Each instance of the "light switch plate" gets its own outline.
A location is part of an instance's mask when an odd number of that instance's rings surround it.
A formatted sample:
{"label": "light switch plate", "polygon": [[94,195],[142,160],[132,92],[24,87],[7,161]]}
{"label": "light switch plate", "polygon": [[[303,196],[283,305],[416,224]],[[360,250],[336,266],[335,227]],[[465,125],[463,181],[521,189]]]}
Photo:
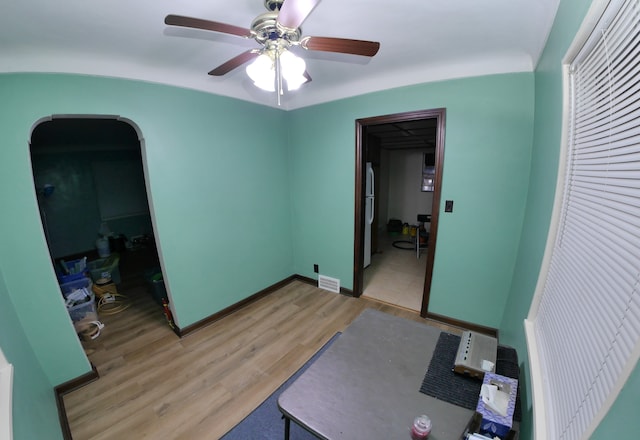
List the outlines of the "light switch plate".
{"label": "light switch plate", "polygon": [[445,212],[452,212],[453,210],[453,200],[446,200],[445,203]]}

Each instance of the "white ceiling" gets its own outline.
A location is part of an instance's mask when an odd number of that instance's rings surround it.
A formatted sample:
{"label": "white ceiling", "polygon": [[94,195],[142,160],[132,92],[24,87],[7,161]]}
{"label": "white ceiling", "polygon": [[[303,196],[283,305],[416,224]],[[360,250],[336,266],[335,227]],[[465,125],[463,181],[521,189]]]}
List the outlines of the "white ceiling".
{"label": "white ceiling", "polygon": [[[302,25],[302,35],[335,37],[379,41],[382,47],[374,58],[300,50],[313,81],[290,93],[284,92],[281,109],[293,109],[383,89],[444,79],[510,72],[533,71],[551,28],[559,0],[322,0]],[[266,11],[261,0],[113,0],[100,2],[89,0],[4,0],[0,17],[0,72],[64,72],[136,79],[194,89],[276,107],[276,94],[258,90],[248,78],[243,66],[222,77],[211,77],[207,72],[244,51],[259,46],[254,40],[208,31],[172,27],[164,24],[165,15],[172,14],[201,18],[248,28],[255,17]]]}

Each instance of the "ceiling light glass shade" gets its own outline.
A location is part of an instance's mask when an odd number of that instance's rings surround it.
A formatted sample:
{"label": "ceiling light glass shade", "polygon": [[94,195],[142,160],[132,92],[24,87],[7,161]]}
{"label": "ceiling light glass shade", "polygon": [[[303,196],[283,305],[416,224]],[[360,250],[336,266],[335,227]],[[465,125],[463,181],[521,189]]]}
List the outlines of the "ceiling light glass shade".
{"label": "ceiling light glass shade", "polygon": [[305,61],[288,51],[284,51],[280,56],[281,67],[282,69],[282,74],[287,83],[288,90],[296,90],[307,81],[304,75],[306,67]]}
{"label": "ceiling light glass shade", "polygon": [[[259,56],[250,64],[246,67],[246,71],[249,77],[254,81],[254,85],[264,90],[272,92],[276,90],[275,86],[276,82],[275,59],[278,55],[272,52],[265,52]],[[305,61],[288,51],[283,49],[279,57],[282,77],[286,82],[288,91],[296,90],[308,80],[304,75],[306,68]]]}
{"label": "ceiling light glass shade", "polygon": [[250,64],[246,67],[246,71],[249,77],[253,80],[255,85],[260,88],[267,91],[275,92],[275,75],[274,60],[265,53],[264,53],[259,56]]}

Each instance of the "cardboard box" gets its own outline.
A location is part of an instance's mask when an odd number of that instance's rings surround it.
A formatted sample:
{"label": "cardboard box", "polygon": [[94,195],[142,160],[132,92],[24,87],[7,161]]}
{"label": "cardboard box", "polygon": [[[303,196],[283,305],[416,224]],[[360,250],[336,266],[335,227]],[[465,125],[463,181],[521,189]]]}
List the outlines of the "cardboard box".
{"label": "cardboard box", "polygon": [[513,416],[515,409],[518,385],[518,380],[493,373],[485,373],[483,381],[483,385],[488,384],[498,386],[498,389],[504,392],[508,395],[508,399],[506,415],[502,416],[485,405],[483,399],[479,396],[476,412],[482,416],[479,433],[492,437],[497,436],[503,439],[507,438],[511,429],[513,422]]}

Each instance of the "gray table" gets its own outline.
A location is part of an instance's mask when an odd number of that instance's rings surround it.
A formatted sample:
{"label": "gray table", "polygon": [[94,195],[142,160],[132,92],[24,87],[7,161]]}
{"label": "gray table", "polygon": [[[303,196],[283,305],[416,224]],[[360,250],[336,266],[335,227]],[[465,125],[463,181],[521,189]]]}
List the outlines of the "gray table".
{"label": "gray table", "polygon": [[287,436],[290,421],[297,423],[321,439],[410,440],[410,430],[414,417],[425,413],[432,419],[433,427],[429,440],[458,440],[474,411],[444,402],[423,394],[419,390],[440,333],[439,329],[367,308],[339,337],[279,398],[278,405],[285,417]]}

